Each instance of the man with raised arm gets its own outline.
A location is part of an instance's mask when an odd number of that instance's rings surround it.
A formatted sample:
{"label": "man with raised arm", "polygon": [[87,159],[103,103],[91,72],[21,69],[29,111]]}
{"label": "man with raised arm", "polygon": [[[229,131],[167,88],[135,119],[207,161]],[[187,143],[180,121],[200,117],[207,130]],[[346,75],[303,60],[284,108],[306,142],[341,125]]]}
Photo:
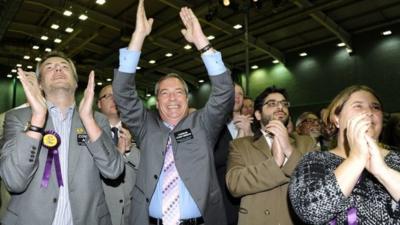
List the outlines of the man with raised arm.
{"label": "man with raised arm", "polygon": [[184,80],[178,74],[169,74],[161,78],[155,86],[157,112],[153,112],[146,109],[138,96],[135,81],[135,71],[145,37],[150,34],[153,20],[146,17],[143,0],[139,0],[136,22],[136,27],[128,47],[120,50],[120,67],[115,72],[113,84],[114,96],[121,115],[121,119],[136,136],[137,141],[142,152],[136,184],[133,194],[133,204],[131,214],[131,224],[137,225],[160,224],[187,224],[226,225],[226,220],[220,188],[218,183],[214,165],[213,149],[219,132],[224,125],[226,118],[233,107],[234,99],[234,90],[230,73],[223,64],[220,53],[213,49],[203,32],[197,18],[190,8],[183,7],[179,13],[185,27],[182,32],[186,40],[194,45],[199,50],[208,72],[213,87],[208,101],[204,107],[188,115],[188,89]]}

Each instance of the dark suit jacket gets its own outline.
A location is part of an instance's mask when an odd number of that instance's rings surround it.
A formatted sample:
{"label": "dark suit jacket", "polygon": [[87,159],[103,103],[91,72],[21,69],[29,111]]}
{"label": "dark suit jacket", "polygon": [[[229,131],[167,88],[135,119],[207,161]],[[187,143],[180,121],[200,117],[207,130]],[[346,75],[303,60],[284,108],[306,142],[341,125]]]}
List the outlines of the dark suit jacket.
{"label": "dark suit jacket", "polygon": [[[134,134],[141,150],[141,161],[137,175],[136,186],[133,192],[134,203],[132,207],[131,224],[140,225],[148,225],[148,207],[159,177],[163,164],[164,157],[163,153],[166,147],[168,137],[171,137],[176,166],[181,179],[189,191],[200,210],[206,225],[224,225],[226,222],[221,193],[218,183],[214,165],[213,149],[219,132],[224,124],[229,111],[233,108],[234,98],[233,85],[229,71],[217,76],[210,76],[210,80],[213,86],[209,100],[203,108],[191,113],[179,122],[172,131],[167,128],[157,113],[147,110],[139,98],[135,86],[134,75],[120,72],[116,69],[113,84],[114,96],[118,107],[121,113],[121,119]],[[174,133],[188,129],[192,132],[193,138],[180,143],[175,139]]]}
{"label": "dark suit jacket", "polygon": [[229,130],[226,124],[221,131],[219,135],[218,140],[214,149],[215,163],[218,180],[222,192],[224,203],[227,219],[228,224],[237,224],[238,220],[238,213],[240,202],[240,198],[233,197],[229,191],[226,186],[225,177],[226,173],[228,156],[229,152],[229,144],[233,139]]}
{"label": "dark suit jacket", "polygon": [[241,201],[239,213],[239,225],[267,225],[271,224],[290,225],[298,225],[302,224],[292,211],[288,202],[288,194],[287,190],[291,175],[303,155],[307,152],[312,150],[314,145],[313,139],[308,136],[301,136],[292,133],[290,140],[295,149],[284,165],[280,167],[276,164],[264,135],[255,140],[254,137],[245,137],[233,140],[230,146],[226,179],[227,186],[234,197],[241,197]]}
{"label": "dark suit jacket", "polygon": [[[56,211],[59,189],[55,174],[54,164],[53,162],[51,176],[47,188],[42,188],[41,183],[48,151],[47,148],[41,146],[40,141],[27,136],[24,131],[24,127],[31,118],[31,108],[22,108],[24,109],[13,110],[6,114],[5,124],[4,145],[1,151],[0,164],[0,174],[8,190],[13,193],[5,215],[0,222],[5,225],[51,225]],[[72,124],[70,133],[68,159],[68,177],[63,177],[63,181],[69,183],[69,197],[74,225],[111,225],[110,215],[106,205],[102,183],[99,173],[108,178],[116,178],[123,172],[124,166],[122,156],[118,152],[111,139],[108,122],[104,116],[99,113],[95,113],[95,119],[103,131],[100,137],[94,142],[89,142],[85,145],[78,145],[77,136],[78,131],[86,132],[76,109],[72,118]],[[52,119],[49,115],[46,122],[46,130],[54,129]]]}

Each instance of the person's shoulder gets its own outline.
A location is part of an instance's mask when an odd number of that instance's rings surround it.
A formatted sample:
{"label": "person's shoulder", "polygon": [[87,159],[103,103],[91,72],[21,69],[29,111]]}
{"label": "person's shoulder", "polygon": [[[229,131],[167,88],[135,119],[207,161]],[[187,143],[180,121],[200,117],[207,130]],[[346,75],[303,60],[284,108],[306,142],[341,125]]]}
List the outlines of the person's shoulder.
{"label": "person's shoulder", "polygon": [[242,137],[234,139],[230,142],[232,142],[232,144],[236,144],[240,145],[247,144],[254,142],[254,137],[252,136],[244,136],[246,137]]}

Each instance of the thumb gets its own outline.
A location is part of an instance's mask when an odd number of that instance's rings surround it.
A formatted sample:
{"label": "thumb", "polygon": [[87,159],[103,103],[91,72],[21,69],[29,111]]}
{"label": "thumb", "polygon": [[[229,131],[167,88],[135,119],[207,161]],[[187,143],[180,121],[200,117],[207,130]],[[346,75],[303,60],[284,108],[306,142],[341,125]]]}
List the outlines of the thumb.
{"label": "thumb", "polygon": [[187,32],[187,30],[185,29],[181,29],[181,32],[183,36],[186,36]]}

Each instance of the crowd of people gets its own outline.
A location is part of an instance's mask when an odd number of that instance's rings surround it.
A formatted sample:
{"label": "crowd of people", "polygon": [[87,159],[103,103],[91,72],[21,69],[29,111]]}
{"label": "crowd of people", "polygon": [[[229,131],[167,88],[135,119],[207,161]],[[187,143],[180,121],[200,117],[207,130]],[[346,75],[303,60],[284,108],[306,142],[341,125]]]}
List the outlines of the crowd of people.
{"label": "crowd of people", "polygon": [[331,103],[318,114],[313,112],[304,112],[292,123],[289,96],[285,89],[274,86],[267,87],[253,100],[245,95],[243,88],[232,80],[230,72],[225,66],[220,52],[214,49],[205,35],[197,18],[190,8],[183,7],[179,13],[184,26],[181,33],[187,41],[196,47],[207,70],[212,87],[209,99],[203,107],[195,110],[189,109],[188,85],[178,74],[167,74],[155,84],[156,111],[147,109],[138,95],[135,78],[143,44],[152,29],[153,19],[146,16],[144,0],[139,0],[135,28],[128,46],[119,50],[119,68],[115,70],[113,84],[103,87],[97,95],[97,111],[92,110],[95,103],[95,75],[93,70],[89,75],[83,99],[77,105],[75,98],[78,82],[78,75],[73,61],[61,52],[50,52],[37,66],[38,74],[19,69],[18,74],[28,102],[21,107],[12,109],[1,115],[0,160],[1,194],[0,224],[7,225],[199,225],[233,225],[362,224],[400,224],[400,116],[393,114],[383,130],[383,106],[378,96],[371,88],[360,85],[350,86],[338,94]]}

